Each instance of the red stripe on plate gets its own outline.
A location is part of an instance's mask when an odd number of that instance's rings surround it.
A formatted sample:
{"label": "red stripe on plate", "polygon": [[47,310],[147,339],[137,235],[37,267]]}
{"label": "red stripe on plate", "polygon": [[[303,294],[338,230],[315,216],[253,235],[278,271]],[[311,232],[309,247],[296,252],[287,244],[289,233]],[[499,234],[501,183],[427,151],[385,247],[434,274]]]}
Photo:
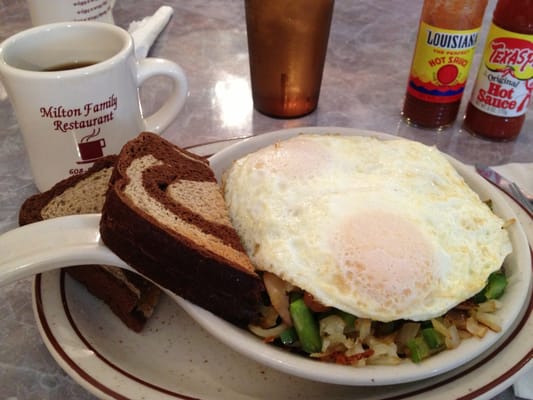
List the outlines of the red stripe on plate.
{"label": "red stripe on plate", "polygon": [[[79,366],[63,349],[54,336],[46,318],[43,308],[41,286],[41,276],[39,273],[35,280],[35,291],[36,305],[38,316],[44,331],[49,341],[59,355],[68,365],[75,372],[90,385],[104,393],[108,396],[118,400],[130,400],[128,398],[110,388],[94,378]],[[85,346],[94,353],[94,355],[104,363],[124,376],[142,385],[154,390],[179,399],[186,400],[201,400],[201,399],[174,392],[150,383],[138,377],[131,374],[110,361],[95,349],[85,337],[76,324],[70,311],[65,288],[65,271],[61,269],[60,278],[60,287],[61,301],[68,321],[72,329]]]}
{"label": "red stripe on plate", "polygon": [[[128,399],[95,379],[75,363],[56,340],[49,326],[43,309],[41,287],[41,275],[37,275],[35,281],[36,306],[40,322],[48,339],[58,354],[69,366],[73,370],[88,383],[107,395],[118,400],[126,400]],[[518,334],[531,316],[533,305],[533,296],[530,296],[528,307],[520,322],[506,340],[489,354],[472,366],[456,375],[444,380],[417,390],[390,397],[384,397],[379,400],[397,400],[406,399],[412,396],[419,395],[449,384],[471,373],[496,357]],[[80,340],[103,362],[121,374],[145,386],[170,396],[185,400],[201,400],[203,399],[183,395],[152,384],[129,373],[108,360],[92,347],[91,343],[85,338],[73,319],[70,312],[65,290],[65,272],[61,270],[60,283],[61,297],[66,316],[72,328]],[[458,400],[472,400],[485,393],[495,388],[515,375],[533,359],[533,349],[531,349],[520,360],[489,383],[457,399]],[[533,260],[533,251],[530,247],[530,252]],[[531,267],[533,271],[533,261]]]}

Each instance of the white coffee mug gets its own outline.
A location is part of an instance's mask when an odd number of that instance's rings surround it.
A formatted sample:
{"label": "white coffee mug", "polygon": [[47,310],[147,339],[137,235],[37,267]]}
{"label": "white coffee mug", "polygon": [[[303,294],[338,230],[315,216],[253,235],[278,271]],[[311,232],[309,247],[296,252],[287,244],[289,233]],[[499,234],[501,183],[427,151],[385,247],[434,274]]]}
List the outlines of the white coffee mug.
{"label": "white coffee mug", "polygon": [[109,23],[114,23],[112,12],[115,0],[26,0],[29,10],[33,26],[58,22],[69,21],[97,21]]}
{"label": "white coffee mug", "polygon": [[[123,29],[114,25],[98,22],[70,22],[44,25],[23,31],[5,40],[0,46],[0,75],[15,112],[28,154],[36,186],[42,191],[46,190],[58,181],[68,176],[81,173],[88,169],[96,159],[106,155],[118,153],[125,142],[144,131],[160,133],[173,121],[184,104],[188,89],[187,79],[180,66],[168,60],[157,58],[136,59],[131,36]],[[154,76],[166,76],[172,81],[172,89],[164,104],[150,116],[143,117],[139,96],[139,87],[149,78]]]}

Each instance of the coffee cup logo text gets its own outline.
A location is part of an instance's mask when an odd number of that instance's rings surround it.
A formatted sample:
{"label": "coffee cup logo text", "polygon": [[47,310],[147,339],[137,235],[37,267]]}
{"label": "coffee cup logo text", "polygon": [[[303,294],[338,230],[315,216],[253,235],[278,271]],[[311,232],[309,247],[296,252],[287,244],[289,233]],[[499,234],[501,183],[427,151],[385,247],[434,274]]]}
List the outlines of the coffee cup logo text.
{"label": "coffee cup logo text", "polygon": [[104,101],[95,103],[89,102],[80,107],[74,108],[68,108],[62,105],[41,107],[40,112],[42,118],[49,118],[53,120],[52,123],[54,130],[65,133],[72,131],[88,128],[94,128],[113,121],[114,117],[114,113],[118,107],[118,98],[113,94]]}

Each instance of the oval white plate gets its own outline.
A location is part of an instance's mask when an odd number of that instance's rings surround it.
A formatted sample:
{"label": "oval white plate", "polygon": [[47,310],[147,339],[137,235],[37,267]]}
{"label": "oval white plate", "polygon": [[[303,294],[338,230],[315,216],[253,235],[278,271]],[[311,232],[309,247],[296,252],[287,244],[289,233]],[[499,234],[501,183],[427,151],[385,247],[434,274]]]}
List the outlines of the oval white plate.
{"label": "oval white plate", "polygon": [[[482,340],[465,340],[458,351],[449,351],[443,352],[419,364],[407,362],[399,366],[370,366],[356,369],[344,366],[317,362],[308,358],[291,354],[274,346],[267,346],[251,334],[221,320],[212,314],[185,301],[179,301],[187,312],[202,326],[221,341],[244,355],[271,367],[293,375],[323,382],[350,385],[385,385],[403,383],[428,378],[458,368],[482,354],[497,343],[502,342],[525,311],[524,299],[529,299],[531,294],[531,262],[527,240],[520,223],[515,223],[509,230],[514,249],[513,254],[507,258],[505,265],[509,283],[503,302],[503,307],[498,313],[502,321],[502,333],[489,332]],[[234,161],[249,153],[257,150],[275,142],[283,140],[301,133],[354,135],[378,137],[383,140],[400,139],[394,136],[377,132],[335,127],[309,127],[277,131],[249,138],[228,147],[210,157],[210,164],[218,180]],[[507,220],[516,219],[515,213],[497,190],[491,185],[463,164],[450,157],[451,162],[468,183],[484,200],[491,198],[495,212]]]}
{"label": "oval white plate", "polygon": [[[262,363],[285,372],[314,379],[354,385],[376,385],[372,388],[350,388],[307,381],[280,373],[239,356],[206,334],[174,305],[166,300],[143,334],[134,334],[123,327],[107,309],[68,279],[64,286],[58,273],[47,273],[35,281],[35,310],[44,340],[55,358],[70,375],[92,392],[106,398],[143,398],[246,398],[253,399],[289,397],[321,398],[336,394],[339,399],[352,398],[355,390],[358,398],[383,399],[399,396],[403,398],[423,398],[431,388],[432,397],[442,390],[443,400],[452,391],[465,395],[473,391],[478,394],[495,393],[511,383],[519,371],[531,357],[532,322],[530,317],[531,305],[527,301],[517,314],[524,314],[523,318],[505,320],[507,340],[500,336],[476,344],[473,351],[463,344],[460,349],[461,354],[485,354],[474,362],[446,374],[442,374],[450,365],[457,366],[457,354],[448,356],[452,361],[441,360],[434,365],[427,363],[416,366],[410,364],[386,369],[355,369],[319,363],[293,356],[271,346],[264,345],[251,335],[230,325],[221,337],[219,327],[225,322],[186,302],[182,302],[187,311],[209,331],[224,342]],[[275,140],[306,130],[318,133],[331,132],[346,134],[363,134],[359,131],[336,128],[309,128],[276,132],[244,141],[247,148],[259,148]],[[499,195],[481,180],[469,168],[459,164],[460,172],[483,187],[483,193],[497,199],[503,213],[513,213]],[[244,147],[230,147],[211,158],[213,168],[223,170]],[[408,385],[376,386],[426,377],[441,373],[438,378],[426,379]],[[498,357],[499,366],[494,368],[495,363],[486,363],[498,353],[506,358]],[[531,274],[531,264],[529,260],[525,270],[526,276]],[[98,315],[100,328],[94,326],[94,315]],[[243,349],[242,340],[252,343]],[[323,366],[328,370],[325,376],[320,370]],[[330,378],[332,366],[336,377]],[[385,139],[389,135],[377,134]],[[487,351],[497,341],[497,346]],[[227,333],[236,330],[234,335]]]}

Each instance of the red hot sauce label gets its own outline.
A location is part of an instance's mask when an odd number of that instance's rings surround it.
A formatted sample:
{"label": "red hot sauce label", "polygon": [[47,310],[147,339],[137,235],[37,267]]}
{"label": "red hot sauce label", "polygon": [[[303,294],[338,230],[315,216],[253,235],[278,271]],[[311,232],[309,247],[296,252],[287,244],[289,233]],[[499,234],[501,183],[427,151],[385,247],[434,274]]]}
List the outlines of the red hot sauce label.
{"label": "red hot sauce label", "polygon": [[508,31],[492,24],[487,39],[482,62],[472,94],[471,103],[480,110],[492,115],[506,117],[516,117],[526,113],[533,91],[533,35],[520,34]]}
{"label": "red hot sauce label", "polygon": [[478,37],[479,28],[468,30],[449,30],[433,26],[423,22],[420,26],[407,89],[408,93],[421,100],[433,103],[452,103],[461,99],[471,65]]}

